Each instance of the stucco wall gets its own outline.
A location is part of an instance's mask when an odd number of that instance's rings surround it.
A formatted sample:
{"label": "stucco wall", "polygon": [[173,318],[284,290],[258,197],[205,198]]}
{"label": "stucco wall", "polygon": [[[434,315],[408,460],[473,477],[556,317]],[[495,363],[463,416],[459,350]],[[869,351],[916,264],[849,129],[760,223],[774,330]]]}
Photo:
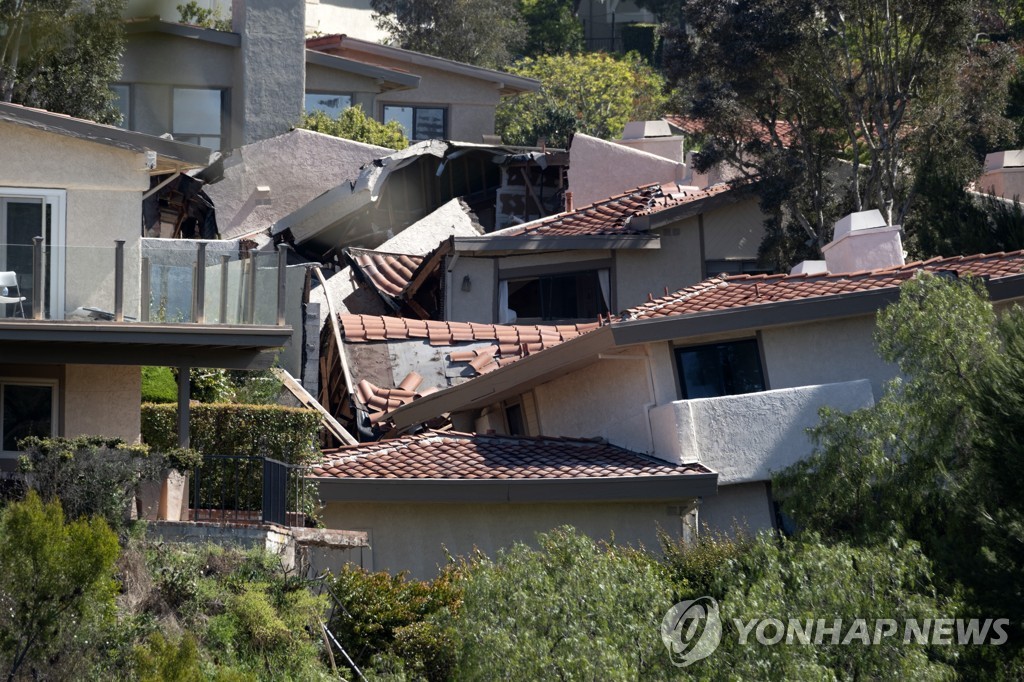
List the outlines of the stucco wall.
{"label": "stucco wall", "polygon": [[[355,95],[359,94],[368,95],[372,103],[374,97],[381,89],[376,80],[365,76],[349,73],[315,64],[306,63],[306,90],[310,92],[322,92]],[[364,108],[364,112],[372,116],[372,109]]]}
{"label": "stucco wall", "polygon": [[570,150],[570,162],[568,172],[568,188],[573,194],[574,205],[580,207],[623,192],[638,186],[654,182],[674,182],[685,174],[685,165],[646,152],[583,134],[578,132],[573,138]]}
{"label": "stucco wall", "polygon": [[99,435],[120,437],[129,442],[137,442],[140,438],[141,370],[138,366],[67,365],[63,387],[64,405],[64,436]]}
{"label": "stucco wall", "polygon": [[67,250],[53,250],[52,258],[62,260],[66,265],[65,312],[82,305],[113,311],[114,240],[125,239],[125,315],[137,317],[139,293],[139,246],[141,231],[141,195],[150,186],[142,154],[10,124],[0,123],[0,187],[65,189],[66,237]]}
{"label": "stucco wall", "polygon": [[875,400],[881,397],[886,382],[897,375],[897,367],[884,362],[878,355],[874,340],[875,316],[869,315],[860,317],[763,330],[761,339],[769,385],[773,388],[783,388],[822,383],[832,383],[865,378],[870,381]]}
{"label": "stucco wall", "polygon": [[[487,258],[460,258],[456,265],[459,274],[451,276],[450,285],[446,289],[446,316],[448,320],[487,323],[495,323],[494,312],[496,296],[495,285],[495,260]],[[462,291],[462,282],[467,275],[470,279],[470,291]]]}
{"label": "stucco wall", "polygon": [[698,525],[701,532],[719,532],[732,535],[735,531],[752,534],[759,531],[772,529],[774,525],[774,513],[769,494],[768,485],[765,481],[732,485],[719,485],[717,495],[703,498],[698,510]]}
{"label": "stucco wall", "polygon": [[650,414],[655,453],[663,459],[679,462],[698,461],[719,473],[719,485],[770,480],[772,473],[806,457],[811,453],[811,443],[805,430],[819,423],[818,410],[826,406],[848,412],[874,404],[868,380],[849,382],[782,389],[738,395],[677,401],[654,408]]}
{"label": "stucco wall", "polygon": [[764,231],[763,224],[765,217],[761,212],[756,198],[750,198],[704,214],[704,254],[706,260],[727,259],[756,259]]}
{"label": "stucco wall", "polygon": [[617,295],[617,306],[620,310],[644,303],[648,298],[648,293],[658,297],[664,295],[666,286],[671,291],[699,282],[702,277],[702,265],[698,221],[695,217],[660,230],[660,249],[620,250],[615,252],[616,264],[615,278]]}
{"label": "stucco wall", "polygon": [[654,403],[646,357],[629,359],[600,360],[588,367],[571,373],[536,387],[535,393],[541,433],[552,436],[589,437],[601,437],[618,446],[639,452],[651,452],[652,444],[646,408]]}
{"label": "stucco wall", "polygon": [[686,500],[666,502],[630,503],[531,504],[404,504],[330,503],[325,507],[324,522],[326,527],[369,532],[370,552],[364,552],[364,567],[369,553],[373,570],[410,571],[413,578],[431,578],[446,559],[443,547],[455,555],[467,555],[477,547],[493,558],[497,550],[517,541],[534,544],[536,534],[568,523],[593,538],[609,539],[613,531],[617,544],[641,544],[650,549],[658,549],[657,530],[659,526],[677,536],[683,529],[678,507],[687,504]]}

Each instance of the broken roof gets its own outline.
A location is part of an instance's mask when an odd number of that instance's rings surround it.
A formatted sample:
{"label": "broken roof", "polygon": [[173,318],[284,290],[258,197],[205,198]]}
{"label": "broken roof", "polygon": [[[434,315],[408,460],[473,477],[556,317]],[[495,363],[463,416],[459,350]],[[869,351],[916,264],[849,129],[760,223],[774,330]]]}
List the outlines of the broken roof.
{"label": "broken roof", "polygon": [[0,102],[0,121],[97,143],[139,153],[153,152],[157,155],[155,168],[150,171],[155,174],[206,167],[211,161],[211,151],[207,148],[128,130],[87,120],[20,105]]}
{"label": "broken roof", "polygon": [[503,95],[511,95],[523,92],[533,92],[539,90],[541,85],[538,80],[515,75],[508,73],[471,65],[447,59],[355,38],[342,34],[312,37],[306,40],[307,48],[321,52],[332,53],[339,52],[348,57],[357,59],[360,54],[403,62],[413,66],[421,66],[445,71],[462,76],[479,79],[495,84]]}
{"label": "broken roof", "polygon": [[713,278],[626,311],[620,319],[589,333],[467,381],[397,408],[382,417],[402,429],[439,414],[491,404],[522,392],[524,388],[590,365],[600,354],[614,354],[618,349],[648,343],[723,334],[748,333],[752,330],[871,314],[899,298],[899,286],[920,271],[984,277],[993,301],[1024,298],[1024,251],[934,259],[876,271],[814,275],[747,275]]}
{"label": "broken roof", "polygon": [[[416,485],[422,486],[414,498],[447,497],[448,492],[461,502],[484,501],[475,496],[466,497],[467,486],[484,486],[477,494],[493,501],[506,502],[559,499],[558,489],[573,499],[625,500],[630,499],[679,499],[716,494],[717,474],[698,463],[676,465],[596,440],[543,437],[519,437],[428,431],[420,434],[324,451],[324,457],[312,470],[312,477],[320,480],[326,499],[355,499],[394,500],[397,496],[412,500]],[[349,484],[339,490],[337,484]]]}
{"label": "broken roof", "polygon": [[644,185],[573,210],[546,217],[526,224],[495,231],[479,237],[456,238],[456,251],[498,251],[585,248],[659,248],[659,236],[651,230],[744,198],[757,184],[745,181],[740,183],[721,183],[702,189],[669,183]]}
{"label": "broken roof", "polygon": [[386,305],[400,315],[407,314],[420,319],[432,319],[440,308],[441,270],[445,258],[451,250],[451,239],[443,242],[429,254],[425,256],[352,248],[345,248],[342,253],[359,280],[372,288]]}

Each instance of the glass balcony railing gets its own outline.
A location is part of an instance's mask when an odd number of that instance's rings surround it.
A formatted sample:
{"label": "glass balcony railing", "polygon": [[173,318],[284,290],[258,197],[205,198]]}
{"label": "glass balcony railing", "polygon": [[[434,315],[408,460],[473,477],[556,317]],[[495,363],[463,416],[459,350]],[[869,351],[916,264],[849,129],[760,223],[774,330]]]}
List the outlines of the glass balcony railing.
{"label": "glass balcony railing", "polygon": [[118,242],[105,246],[48,246],[39,237],[30,244],[0,244],[0,321],[25,319],[79,321],[109,321],[219,325],[284,325],[284,252],[252,251],[240,254],[237,243],[146,239],[130,244]]}

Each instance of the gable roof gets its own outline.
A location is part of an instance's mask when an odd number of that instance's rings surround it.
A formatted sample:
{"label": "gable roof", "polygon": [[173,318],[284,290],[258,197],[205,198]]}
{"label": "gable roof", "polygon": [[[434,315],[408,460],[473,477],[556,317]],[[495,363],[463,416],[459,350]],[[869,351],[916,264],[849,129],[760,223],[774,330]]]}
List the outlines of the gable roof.
{"label": "gable roof", "polygon": [[335,54],[339,52],[344,56],[360,61],[358,54],[364,54],[404,62],[413,67],[422,66],[489,82],[495,84],[503,95],[510,95],[526,92],[533,92],[540,89],[540,82],[535,79],[518,76],[508,73],[471,65],[456,61],[355,38],[342,34],[312,37],[305,42],[308,49]]}
{"label": "gable roof", "polygon": [[380,501],[400,499],[438,500],[447,496],[458,502],[558,501],[562,499],[677,499],[716,494],[717,474],[698,463],[674,464],[595,440],[565,438],[496,436],[427,430],[421,434],[324,451],[323,459],[311,469],[311,477],[320,481],[324,499],[362,499]]}
{"label": "gable roof", "polygon": [[380,81],[385,86],[385,90],[407,89],[419,87],[420,76],[413,74],[361,61],[306,48],[305,55],[306,64],[313,64],[327,68],[353,74]]}
{"label": "gable roof", "polygon": [[0,120],[25,127],[75,138],[140,153],[155,152],[158,158],[155,172],[201,168],[210,164],[211,151],[207,148],[128,130],[79,118],[15,104],[0,102]]}
{"label": "gable roof", "polygon": [[1010,253],[985,254],[932,259],[880,270],[830,274],[764,275],[742,275],[713,278],[627,310],[622,315],[622,320],[639,320],[758,305],[768,303],[792,301],[897,287],[920,270],[932,272],[953,272],[958,276],[1001,277],[1018,274],[1024,271],[1024,250]]}

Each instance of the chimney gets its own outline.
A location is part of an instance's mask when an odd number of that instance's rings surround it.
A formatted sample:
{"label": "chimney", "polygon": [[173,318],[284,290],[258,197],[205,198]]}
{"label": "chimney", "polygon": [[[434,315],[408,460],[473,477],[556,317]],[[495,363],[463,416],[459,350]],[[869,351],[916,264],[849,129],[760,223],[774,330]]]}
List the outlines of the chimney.
{"label": "chimney", "polygon": [[668,159],[680,163],[684,162],[684,137],[673,135],[667,122],[663,120],[655,121],[635,121],[627,123],[620,140],[614,140],[618,144]]}
{"label": "chimney", "polygon": [[241,36],[241,45],[236,54],[230,108],[233,126],[230,144],[235,147],[283,134],[292,128],[300,117],[304,102],[305,82],[305,0],[232,0],[232,30]]}
{"label": "chimney", "polygon": [[565,212],[570,212],[574,211],[573,198],[573,193],[570,191],[566,191],[564,196],[565,202]]}
{"label": "chimney", "polygon": [[887,225],[879,210],[871,210],[851,214],[839,220],[835,225],[833,240],[822,249],[827,269],[830,274],[882,269],[905,264],[899,225]]}
{"label": "chimney", "polygon": [[985,159],[985,165],[983,174],[978,180],[976,184],[978,191],[1009,199],[1024,196],[1024,150],[1012,150],[988,154]]}

